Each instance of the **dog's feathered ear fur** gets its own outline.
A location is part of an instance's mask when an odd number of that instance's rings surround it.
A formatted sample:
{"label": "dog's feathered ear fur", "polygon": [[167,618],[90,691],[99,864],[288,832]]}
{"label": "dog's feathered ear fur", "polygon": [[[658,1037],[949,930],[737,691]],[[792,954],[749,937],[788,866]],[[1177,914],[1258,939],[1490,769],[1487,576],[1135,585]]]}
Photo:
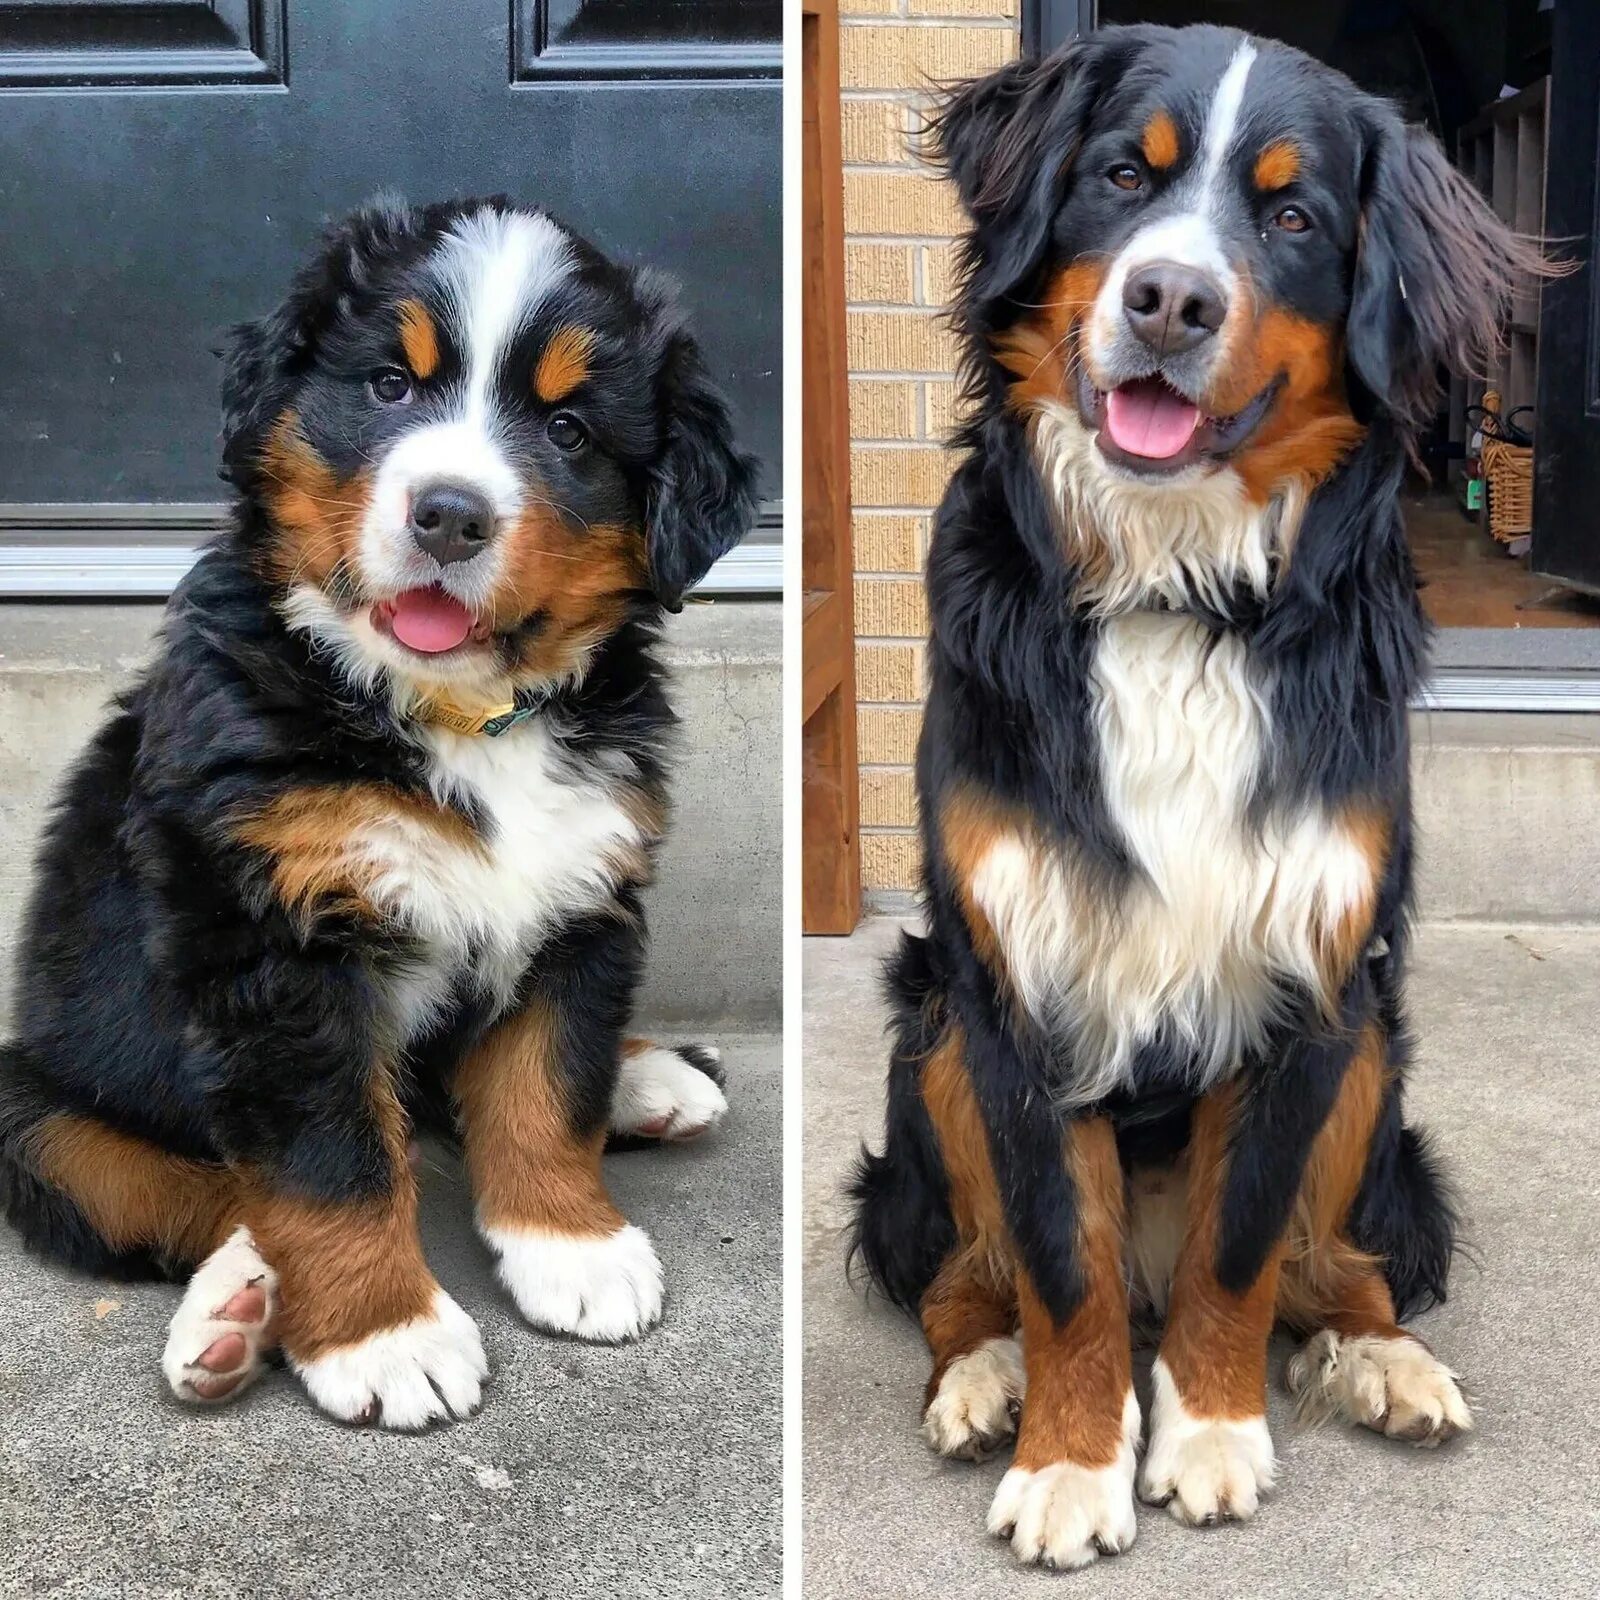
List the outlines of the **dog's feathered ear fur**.
{"label": "dog's feathered ear fur", "polygon": [[380,199],[325,229],[320,250],[297,274],[283,303],[267,316],[235,325],[222,352],[222,478],[244,488],[267,436],[289,402],[296,380],[313,361],[318,337],[338,308],[351,304],[369,285],[376,270],[415,244],[422,216],[398,201]]}
{"label": "dog's feathered ear fur", "polygon": [[1043,263],[1070,169],[1099,89],[1100,69],[1108,48],[1100,38],[1093,36],[1073,41],[1044,59],[1022,59],[952,91],[928,123],[929,151],[952,179],[974,226],[962,253],[968,319],[985,323],[994,304],[1021,291]]}
{"label": "dog's feathered ear fur", "polygon": [[1367,114],[1367,145],[1362,176],[1362,209],[1347,336],[1347,361],[1362,386],[1403,428],[1416,429],[1436,412],[1444,388],[1440,367],[1482,376],[1500,345],[1514,290],[1554,271],[1535,242],[1510,232],[1467,178],[1450,164],[1437,140],[1424,128],[1405,125],[1388,106],[1375,105]]}
{"label": "dog's feathered ear fur", "polygon": [[757,459],[736,448],[728,405],[708,374],[700,348],[687,329],[685,315],[668,280],[644,270],[636,276],[635,287],[650,323],[649,336],[656,352],[656,397],[661,443],[645,485],[645,528],[652,589],[666,610],[680,611],[687,591],[703,578],[714,562],[747,535],[756,514]]}

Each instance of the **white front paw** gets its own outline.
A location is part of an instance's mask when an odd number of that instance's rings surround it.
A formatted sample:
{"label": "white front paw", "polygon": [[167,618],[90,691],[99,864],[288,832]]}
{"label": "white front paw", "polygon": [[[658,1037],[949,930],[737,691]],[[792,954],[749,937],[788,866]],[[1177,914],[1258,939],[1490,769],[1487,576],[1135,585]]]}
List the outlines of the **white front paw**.
{"label": "white front paw", "polygon": [[1175,1519],[1196,1527],[1227,1520],[1246,1520],[1256,1513],[1261,1496],[1272,1487],[1276,1466],[1265,1416],[1208,1420],[1189,1413],[1164,1362],[1159,1357],[1153,1367],[1153,1400],[1150,1438],[1140,1478],[1140,1495],[1149,1503],[1166,1506]]}
{"label": "white front paw", "polygon": [[[613,1133],[674,1140],[690,1139],[721,1122],[729,1109],[721,1087],[708,1072],[692,1064],[679,1050],[653,1045],[623,1058],[612,1103],[611,1122]],[[720,1053],[706,1047],[696,1047],[696,1053],[714,1068]]]}
{"label": "white front paw", "polygon": [[1001,1480],[986,1518],[989,1533],[1009,1539],[1014,1553],[1021,1561],[1059,1568],[1081,1568],[1103,1555],[1122,1553],[1130,1547],[1136,1535],[1133,1478],[1140,1417],[1137,1402],[1130,1390],[1124,1406],[1122,1441],[1115,1461],[1104,1467],[1086,1467],[1066,1460],[1033,1470],[1013,1466]]}
{"label": "white front paw", "polygon": [[629,1223],[608,1236],[571,1236],[535,1230],[485,1229],[485,1237],[499,1256],[499,1275],[525,1317],[536,1326],[597,1342],[614,1343],[636,1338],[660,1319],[663,1299],[662,1269],[647,1234]]}
{"label": "white front paw", "polygon": [[468,1315],[441,1289],[436,1289],[430,1314],[310,1359],[291,1358],[315,1403],[323,1410],[343,1421],[378,1424],[393,1429],[418,1430],[437,1420],[465,1418],[477,1409],[488,1368],[478,1330]]}

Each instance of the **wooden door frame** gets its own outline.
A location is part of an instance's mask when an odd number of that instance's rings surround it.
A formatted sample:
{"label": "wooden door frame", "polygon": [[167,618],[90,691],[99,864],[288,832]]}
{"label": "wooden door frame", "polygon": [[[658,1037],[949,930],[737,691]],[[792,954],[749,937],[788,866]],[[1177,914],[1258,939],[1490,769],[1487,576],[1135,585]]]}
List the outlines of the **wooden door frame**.
{"label": "wooden door frame", "polygon": [[856,732],[848,383],[845,329],[843,176],[840,131],[838,0],[802,0],[802,194],[803,272],[802,305],[802,927],[807,934],[849,934],[859,922],[861,906],[858,762]]}

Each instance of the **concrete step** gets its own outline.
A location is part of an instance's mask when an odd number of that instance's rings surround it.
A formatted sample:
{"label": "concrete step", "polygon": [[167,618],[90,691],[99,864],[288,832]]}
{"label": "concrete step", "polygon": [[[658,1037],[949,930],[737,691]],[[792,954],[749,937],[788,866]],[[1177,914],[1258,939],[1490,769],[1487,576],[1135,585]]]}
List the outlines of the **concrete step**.
{"label": "concrete step", "polygon": [[1447,922],[1592,923],[1600,921],[1600,715],[1432,712],[1413,716],[1415,804],[1419,845],[1418,910],[1423,920]]}
{"label": "concrete step", "polygon": [[[675,787],[677,817],[650,900],[653,958],[639,1012],[657,1022],[770,1022],[780,1015],[781,923],[781,610],[775,603],[720,601],[691,605],[669,624],[666,651],[685,728]],[[11,978],[10,947],[30,876],[35,839],[56,781],[103,715],[111,695],[129,680],[147,654],[162,608],[152,604],[67,604],[18,602],[0,605],[0,838],[0,1016],[8,1009]]]}

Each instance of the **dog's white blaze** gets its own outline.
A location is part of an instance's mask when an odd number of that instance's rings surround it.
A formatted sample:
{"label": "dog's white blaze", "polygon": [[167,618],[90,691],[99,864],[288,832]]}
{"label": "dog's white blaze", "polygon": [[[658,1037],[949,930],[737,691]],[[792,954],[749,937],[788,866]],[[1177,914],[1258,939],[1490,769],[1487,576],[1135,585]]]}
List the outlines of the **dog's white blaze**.
{"label": "dog's white blaze", "polygon": [[493,545],[474,560],[442,569],[417,547],[406,532],[412,495],[428,483],[446,479],[483,491],[502,520],[518,514],[524,499],[522,481],[507,456],[493,401],[493,383],[506,351],[543,299],[575,269],[570,247],[560,228],[542,215],[478,213],[459,219],[439,243],[440,270],[454,310],[454,326],[464,337],[464,369],[444,420],[407,432],[385,455],[376,472],[358,551],[363,577],[374,592],[389,593],[440,582],[472,609],[482,608],[499,576]]}
{"label": "dog's white blaze", "polygon": [[1216,186],[1237,133],[1247,78],[1257,54],[1255,46],[1247,39],[1239,45],[1219,81],[1207,113],[1202,147],[1203,153],[1199,178],[1201,197],[1200,209],[1207,210],[1212,202]]}
{"label": "dog's white blaze", "polygon": [[441,801],[453,796],[470,801],[486,822],[482,852],[399,812],[356,833],[349,854],[367,870],[368,894],[422,944],[425,956],[390,987],[393,1021],[402,1039],[412,1037],[429,1022],[458,984],[476,984],[501,1007],[508,1003],[529,959],[556,923],[606,903],[620,875],[618,859],[646,845],[645,832],[594,771],[574,770],[542,722],[534,721],[494,739],[428,729],[424,735],[431,753],[430,783]]}
{"label": "dog's white blaze", "polygon": [[1174,612],[1133,612],[1105,621],[1092,669],[1093,708],[1106,804],[1136,869],[1112,902],[1089,883],[1071,852],[1007,835],[991,845],[970,886],[1002,944],[1011,981],[1034,1019],[1071,1043],[1072,1075],[1059,1086],[1065,1103],[1089,1102],[1128,1082],[1138,1044],[1163,1035],[1194,1051],[1197,1088],[1235,1071],[1244,1050],[1263,1042],[1278,996],[1277,979],[1289,976],[1322,995],[1321,938],[1372,892],[1371,867],[1354,837],[1319,806],[1253,823],[1246,812],[1271,724],[1266,685],[1254,681],[1243,642]]}

